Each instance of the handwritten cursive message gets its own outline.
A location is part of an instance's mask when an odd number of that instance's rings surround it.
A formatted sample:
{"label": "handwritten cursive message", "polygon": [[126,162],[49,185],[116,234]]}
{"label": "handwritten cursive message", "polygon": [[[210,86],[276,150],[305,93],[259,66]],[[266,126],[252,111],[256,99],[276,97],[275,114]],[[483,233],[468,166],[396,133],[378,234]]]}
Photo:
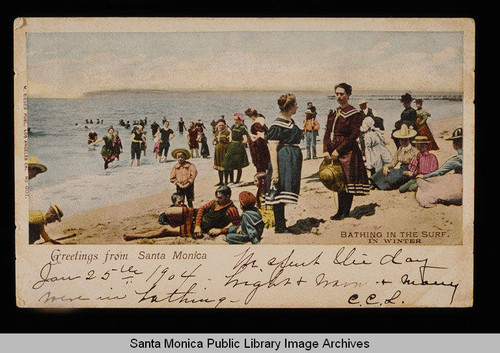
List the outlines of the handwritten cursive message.
{"label": "handwritten cursive message", "polygon": [[216,251],[195,251],[173,250],[168,247],[154,247],[164,250],[152,252],[141,250],[116,250],[105,249],[93,252],[78,251],[66,251],[64,247],[54,248],[29,282],[27,301],[31,306],[50,307],[211,307],[215,308],[228,307],[303,306],[310,307],[393,307],[412,306],[421,297],[429,293],[440,302],[436,305],[452,306],[460,286],[461,279],[455,277],[446,262],[439,259],[412,255],[411,250],[399,248],[389,251],[370,251],[353,247],[330,247],[315,251],[292,247],[271,252],[255,247],[225,247],[223,257]]}

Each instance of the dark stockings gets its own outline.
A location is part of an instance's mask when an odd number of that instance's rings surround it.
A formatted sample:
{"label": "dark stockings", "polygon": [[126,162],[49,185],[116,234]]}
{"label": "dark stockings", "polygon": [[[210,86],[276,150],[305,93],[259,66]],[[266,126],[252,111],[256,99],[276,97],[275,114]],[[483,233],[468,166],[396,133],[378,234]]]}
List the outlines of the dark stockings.
{"label": "dark stockings", "polygon": [[242,169],[240,168],[236,170],[238,171],[237,172],[236,183],[239,183],[241,179],[242,173]]}
{"label": "dark stockings", "polygon": [[286,232],[286,228],[285,209],[285,204],[281,203],[280,203],[273,205],[273,210],[275,221],[275,232],[280,233]]}
{"label": "dark stockings", "polygon": [[339,193],[338,194],[338,204],[339,202],[338,210],[337,214],[336,214],[330,218],[333,220],[341,220],[344,218],[349,216],[353,200],[353,194],[348,193],[343,190]]}
{"label": "dark stockings", "polygon": [[230,171],[224,171],[225,181],[226,186],[228,183],[228,181],[232,183],[234,182],[234,175],[233,170],[228,170]]}

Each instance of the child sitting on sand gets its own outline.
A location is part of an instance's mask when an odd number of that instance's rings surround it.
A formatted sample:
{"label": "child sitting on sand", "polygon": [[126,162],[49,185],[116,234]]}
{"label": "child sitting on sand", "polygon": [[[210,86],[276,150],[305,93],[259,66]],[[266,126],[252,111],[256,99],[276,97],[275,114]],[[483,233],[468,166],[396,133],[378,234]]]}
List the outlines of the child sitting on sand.
{"label": "child sitting on sand", "polygon": [[255,206],[257,201],[256,197],[251,193],[247,191],[242,191],[239,196],[240,205],[242,210],[241,219],[241,225],[239,226],[233,225],[229,227],[226,237],[226,241],[230,244],[244,244],[250,242],[253,244],[257,244],[260,242],[264,228],[264,223],[261,214]]}

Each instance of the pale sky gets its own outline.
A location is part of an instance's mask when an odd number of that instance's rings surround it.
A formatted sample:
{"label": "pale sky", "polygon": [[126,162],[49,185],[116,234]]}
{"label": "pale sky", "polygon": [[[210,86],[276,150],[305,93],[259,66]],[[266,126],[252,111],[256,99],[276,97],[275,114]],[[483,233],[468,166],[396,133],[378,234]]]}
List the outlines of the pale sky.
{"label": "pale sky", "polygon": [[336,83],[347,82],[359,91],[366,90],[451,91],[458,92],[463,90],[463,32],[321,31],[317,32],[243,32],[152,33],[27,33],[27,61],[28,93],[30,97],[79,97],[89,91],[135,89],[147,89],[181,91],[186,90],[245,90],[332,91]]}

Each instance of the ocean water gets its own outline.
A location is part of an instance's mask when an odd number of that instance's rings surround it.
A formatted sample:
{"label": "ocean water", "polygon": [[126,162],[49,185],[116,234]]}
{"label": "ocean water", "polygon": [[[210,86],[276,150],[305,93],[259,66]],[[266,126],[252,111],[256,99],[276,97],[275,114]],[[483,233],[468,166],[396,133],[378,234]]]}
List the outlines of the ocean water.
{"label": "ocean water", "polygon": [[[187,148],[186,138],[177,132],[177,122],[181,116],[187,125],[191,121],[202,120],[207,128],[207,135],[211,156],[213,156],[212,136],[210,122],[224,115],[228,124],[232,124],[232,117],[235,112],[243,112],[249,107],[253,107],[265,116],[269,125],[279,114],[277,100],[283,92],[110,92],[90,95],[79,99],[28,99],[28,152],[30,156],[36,156],[42,164],[46,165],[48,170],[29,181],[30,209],[46,209],[49,204],[59,203],[66,215],[72,214],[137,197],[154,194],[174,188],[169,181],[169,174],[174,162],[170,155],[170,163],[157,164],[152,150],[153,142],[150,125],[154,121],[160,123],[165,116],[176,136],[172,141],[170,151],[178,147]],[[119,132],[123,146],[123,152],[120,156],[120,161],[114,161],[108,170],[104,170],[100,151],[102,143],[91,150],[86,141],[89,130],[96,130],[100,139],[111,125]],[[336,102],[328,97],[333,92],[293,92],[297,97],[299,108],[294,120],[301,124],[309,100],[317,107],[319,124],[324,128],[328,111],[337,106]],[[119,125],[120,118],[131,123],[147,117],[148,122],[145,128],[147,132],[147,155],[141,157],[141,167],[130,167],[130,138],[131,130]],[[380,95],[369,100],[369,104],[384,120],[386,130],[391,129],[403,109],[399,101]],[[423,107],[432,114],[430,121],[463,116],[463,101],[426,100]],[[212,159],[194,159],[200,173],[214,173]],[[350,103],[357,107],[358,100],[370,95],[369,91],[361,94],[351,96]],[[93,124],[85,123],[86,119],[93,120]],[[97,119],[104,122],[97,125]],[[245,122],[250,125],[248,117]]]}

